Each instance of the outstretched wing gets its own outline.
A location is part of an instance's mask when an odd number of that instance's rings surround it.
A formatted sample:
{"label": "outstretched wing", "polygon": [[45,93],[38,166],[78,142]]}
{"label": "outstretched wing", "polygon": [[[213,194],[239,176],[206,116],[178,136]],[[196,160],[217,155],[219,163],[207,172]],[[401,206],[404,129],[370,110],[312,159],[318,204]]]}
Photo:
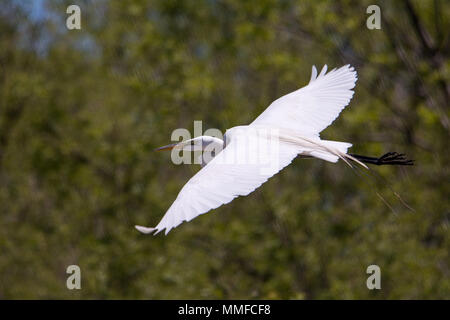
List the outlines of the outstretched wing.
{"label": "outstretched wing", "polygon": [[308,85],[284,96],[276,100],[261,114],[253,121],[251,125],[268,125],[273,127],[289,129],[317,136],[337,118],[339,114],[349,103],[354,93],[353,89],[357,80],[357,73],[349,64],[338,69],[334,69],[328,73],[326,64],[318,76],[315,66],[312,67],[312,73],[310,81]]}
{"label": "outstretched wing", "polygon": [[[180,192],[174,202],[156,227],[151,228],[136,226],[138,230],[144,233],[159,232],[165,229],[165,235],[184,221],[189,221],[196,217],[231,201],[236,197],[248,195],[287,165],[296,157],[299,151],[297,146],[286,144],[265,144],[266,148],[258,148],[258,143],[247,145],[237,140],[230,142],[228,146],[190,179]],[[257,154],[258,158],[256,162],[245,155]]]}
{"label": "outstretched wing", "polygon": [[[189,221],[196,217],[222,205],[231,202],[235,197],[248,195],[291,162],[301,151],[298,146],[286,143],[280,143],[276,145],[276,150],[270,147],[263,150],[252,150],[258,143],[247,145],[236,140],[230,142],[225,149],[188,181],[179,194],[175,201],[155,228],[136,226],[138,230],[144,233],[159,232],[165,229],[166,234],[173,228],[185,221]],[[286,129],[316,138],[321,131],[331,124],[352,98],[357,75],[353,68],[348,65],[326,74],[326,65],[317,77],[317,69],[313,67],[311,79],[308,85],[274,101],[251,125],[273,128]],[[235,159],[243,154],[257,154],[259,159],[257,163],[241,161],[230,161],[226,159]]]}

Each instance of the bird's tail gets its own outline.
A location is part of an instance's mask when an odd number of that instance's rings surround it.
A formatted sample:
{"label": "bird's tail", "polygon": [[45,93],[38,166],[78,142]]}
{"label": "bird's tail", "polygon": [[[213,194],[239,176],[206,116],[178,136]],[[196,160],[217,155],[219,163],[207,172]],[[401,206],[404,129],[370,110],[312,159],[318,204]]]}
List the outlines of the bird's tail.
{"label": "bird's tail", "polygon": [[336,162],[337,157],[341,159],[351,167],[352,167],[351,162],[354,162],[367,169],[369,168],[364,164],[379,165],[414,165],[414,160],[408,159],[406,158],[405,154],[401,154],[396,152],[389,152],[379,157],[372,157],[347,153],[348,148],[349,148],[353,145],[349,143],[335,141],[323,140],[316,144],[321,145],[322,150],[315,151],[311,152],[311,155],[329,161]]}
{"label": "bird's tail", "polygon": [[404,154],[400,154],[395,152],[389,152],[378,158],[347,153],[347,150],[353,145],[350,143],[337,141],[323,140],[312,137],[307,137],[300,135],[291,134],[289,135],[283,132],[279,136],[280,140],[285,142],[294,144],[301,147],[303,151],[307,151],[310,156],[332,162],[336,162],[340,159],[344,161],[348,166],[353,167],[352,162],[356,163],[365,168],[369,169],[365,163],[376,165],[413,165],[414,161],[406,158]]}
{"label": "bird's tail", "polygon": [[316,141],[312,140],[313,141],[309,141],[320,148],[310,152],[311,156],[332,162],[337,162],[338,159],[341,159],[347,164],[351,167],[353,167],[350,161],[352,161],[358,164],[367,169],[369,168],[365,164],[355,157],[354,157],[346,152],[352,145],[351,143],[335,141],[325,140],[320,140]]}

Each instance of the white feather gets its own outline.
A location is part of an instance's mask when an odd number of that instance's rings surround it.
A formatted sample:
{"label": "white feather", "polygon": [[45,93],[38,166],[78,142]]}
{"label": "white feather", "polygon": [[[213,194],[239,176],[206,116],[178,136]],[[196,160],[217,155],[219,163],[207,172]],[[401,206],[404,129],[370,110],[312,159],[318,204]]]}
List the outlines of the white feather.
{"label": "white feather", "polygon": [[286,95],[276,100],[261,114],[253,121],[251,125],[266,125],[299,131],[310,134],[317,135],[334,121],[342,110],[348,105],[354,93],[353,89],[357,80],[357,74],[353,67],[347,65],[325,74],[328,67],[324,66],[320,74],[315,78],[317,71],[313,66],[311,79],[310,83],[304,87]]}
{"label": "white feather", "polygon": [[[156,234],[163,230],[167,233],[185,221],[189,221],[196,217],[231,201],[238,196],[245,196],[252,192],[290,163],[299,154],[307,155],[334,162],[341,158],[350,165],[347,159],[351,159],[366,166],[345,153],[351,144],[343,142],[320,140],[319,133],[332,123],[349,102],[353,95],[353,91],[357,78],[356,71],[348,65],[326,73],[327,68],[326,64],[317,77],[317,69],[313,65],[310,81],[308,85],[276,100],[259,116],[248,126],[235,127],[226,132],[227,147],[191,178],[182,189],[173,203],[157,226],[153,228],[135,226],[139,232]],[[250,144],[242,142],[239,137],[249,138],[249,130],[256,128],[275,129],[279,131],[277,146],[268,144],[267,139],[257,136]],[[242,157],[242,161],[229,161],[229,159],[237,159],[244,154],[253,154],[258,156],[258,163],[254,163],[247,157]],[[262,143],[266,143],[267,148],[257,148]],[[242,128],[243,132],[238,133],[237,128]]]}

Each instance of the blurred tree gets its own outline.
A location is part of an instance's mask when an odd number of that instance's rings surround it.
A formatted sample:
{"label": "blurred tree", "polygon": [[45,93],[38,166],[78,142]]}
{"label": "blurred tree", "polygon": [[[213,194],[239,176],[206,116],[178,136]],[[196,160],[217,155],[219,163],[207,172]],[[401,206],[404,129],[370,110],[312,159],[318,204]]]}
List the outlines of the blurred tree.
{"label": "blurred tree", "polygon": [[[366,29],[366,8],[374,1],[338,1],[138,0],[40,1],[33,2],[3,1],[0,5],[0,298],[188,298],[385,299],[450,298],[449,256],[449,121],[449,2],[439,0],[415,1],[378,1],[382,17],[381,30]],[[354,99],[336,122],[321,135],[326,138],[354,142],[354,153],[375,154],[398,149],[416,160],[416,166],[405,168],[376,168],[369,172],[354,172],[345,165],[299,159],[249,197],[239,199],[171,232],[168,237],[146,237],[133,230],[133,224],[156,224],[175,198],[180,188],[198,168],[186,166],[175,167],[164,154],[153,154],[152,148],[168,143],[172,130],[182,127],[192,130],[193,120],[203,120],[203,127],[224,129],[250,122],[276,98],[307,83],[312,65],[336,67],[349,63],[355,66],[359,76]],[[67,31],[65,24],[67,5],[79,4],[82,14],[82,30]],[[81,291],[66,289],[66,267],[72,264],[81,266]],[[373,263],[381,266],[382,290],[368,290],[366,268]]]}

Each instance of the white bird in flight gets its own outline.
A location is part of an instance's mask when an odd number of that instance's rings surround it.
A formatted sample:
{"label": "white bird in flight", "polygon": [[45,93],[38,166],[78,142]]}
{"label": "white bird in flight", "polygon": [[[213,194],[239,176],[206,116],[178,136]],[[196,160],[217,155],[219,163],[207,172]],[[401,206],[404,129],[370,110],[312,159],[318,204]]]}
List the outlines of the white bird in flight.
{"label": "white bird in flight", "polygon": [[171,206],[158,224],[153,228],[135,226],[141,233],[158,233],[165,229],[165,234],[185,221],[190,221],[196,217],[231,201],[238,196],[246,196],[252,192],[293,161],[297,156],[317,158],[334,163],[341,159],[349,165],[353,162],[367,168],[363,162],[378,165],[388,164],[413,165],[412,161],[405,158],[403,154],[390,152],[378,158],[356,155],[346,153],[353,144],[345,142],[322,140],[319,134],[332,123],[349,103],[354,93],[353,89],[357,80],[357,74],[353,67],[347,65],[326,73],[327,69],[326,64],[317,76],[317,69],[313,65],[310,81],[307,85],[276,100],[249,125],[234,127],[226,131],[223,141],[217,137],[202,136],[159,148],[156,150],[170,150],[175,148],[187,151],[220,149],[210,161],[203,161],[204,166],[184,186]]}

